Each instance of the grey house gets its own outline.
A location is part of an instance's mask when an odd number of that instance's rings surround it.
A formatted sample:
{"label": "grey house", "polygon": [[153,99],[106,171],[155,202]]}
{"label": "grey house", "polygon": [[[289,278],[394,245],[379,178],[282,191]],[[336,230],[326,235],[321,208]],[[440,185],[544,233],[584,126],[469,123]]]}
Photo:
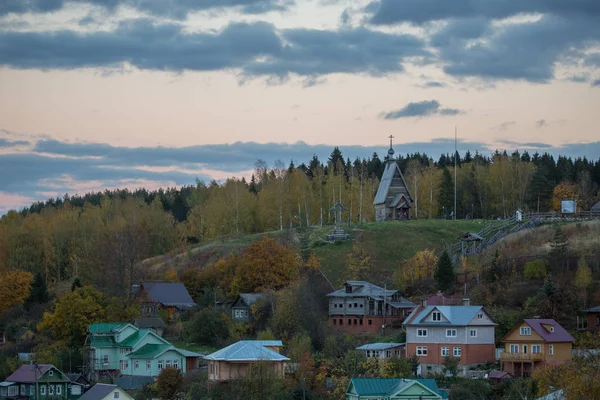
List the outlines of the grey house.
{"label": "grey house", "polygon": [[251,306],[255,304],[259,301],[265,299],[266,297],[264,293],[240,293],[238,297],[232,305],[231,308],[231,317],[233,321],[238,322],[247,322],[251,321],[252,317],[251,310]]}
{"label": "grey house", "polygon": [[196,306],[188,291],[182,283],[158,282],[144,282],[135,287],[136,295],[140,302],[141,312],[142,316],[147,317],[155,317],[159,316],[159,311],[163,310],[167,312],[168,320],[177,319],[182,311],[187,310]]}

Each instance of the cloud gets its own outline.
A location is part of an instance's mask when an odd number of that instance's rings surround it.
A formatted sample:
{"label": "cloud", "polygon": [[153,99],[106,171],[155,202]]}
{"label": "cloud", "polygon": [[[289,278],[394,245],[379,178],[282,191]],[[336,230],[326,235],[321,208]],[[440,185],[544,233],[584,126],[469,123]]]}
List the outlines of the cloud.
{"label": "cloud", "polygon": [[491,128],[489,129],[492,131],[504,132],[508,130],[511,127],[517,123],[514,121],[507,121]]}
{"label": "cloud", "polygon": [[574,16],[600,16],[600,3],[596,0],[581,0],[573,1],[551,0],[475,0],[456,0],[452,1],[442,0],[376,0],[368,4],[364,11],[370,15],[370,23],[378,25],[386,25],[407,22],[420,24],[431,21],[442,20],[450,18],[462,18],[481,17],[497,19],[501,19],[520,14],[529,13],[552,14]]}
{"label": "cloud", "polygon": [[536,127],[540,128],[545,127],[549,126],[548,125],[547,121],[545,119],[541,119],[537,121],[536,122]]}
{"label": "cloud", "polygon": [[[234,8],[245,14],[260,14],[275,11],[285,11],[295,3],[291,0],[171,0],[167,1],[147,0],[77,0],[78,3],[84,3],[102,7],[111,12],[116,10],[120,5],[128,6],[155,16],[177,19],[185,19],[190,12],[218,9]],[[12,13],[18,14],[29,13],[46,13],[58,11],[64,8],[67,2],[63,0],[3,0],[0,4],[0,16]]]}
{"label": "cloud", "polygon": [[0,138],[0,148],[8,148],[18,146],[23,146],[31,144],[27,141],[21,140],[11,140],[3,138]]}
{"label": "cloud", "polygon": [[567,80],[568,80],[575,83],[585,83],[589,81],[589,77],[588,76],[584,74],[585,75],[574,75],[567,78]]}
{"label": "cloud", "polygon": [[594,80],[591,85],[593,87],[599,87],[600,85],[600,79],[596,79],[598,80]]}
{"label": "cloud", "polygon": [[428,57],[429,53],[424,49],[425,43],[415,36],[403,34],[391,34],[360,28],[337,31],[306,29],[290,29],[277,32],[273,25],[264,22],[244,23],[231,23],[219,32],[185,34],[178,24],[156,24],[149,20],[140,19],[123,23],[114,32],[77,33],[72,31],[48,32],[0,32],[0,65],[23,69],[72,69],[90,67],[114,69],[126,62],[140,69],[180,72],[185,71],[208,71],[234,69],[241,70],[245,77],[271,76],[283,81],[291,74],[312,77],[334,73],[364,73],[375,76],[401,72],[405,69],[401,63],[413,57]]}
{"label": "cloud", "polygon": [[549,149],[553,147],[552,145],[540,142],[522,142],[504,139],[497,139],[497,142],[500,143],[516,148],[526,148],[545,149]]}
{"label": "cloud", "polygon": [[388,120],[393,120],[402,118],[421,117],[436,115],[443,115],[447,116],[452,115],[456,115],[462,113],[461,110],[449,108],[442,108],[440,104],[437,100],[430,100],[428,101],[412,102],[398,110],[383,113],[381,118]]}
{"label": "cloud", "polygon": [[423,84],[417,85],[418,87],[427,89],[428,88],[439,88],[448,86],[445,83],[436,81],[428,81]]}

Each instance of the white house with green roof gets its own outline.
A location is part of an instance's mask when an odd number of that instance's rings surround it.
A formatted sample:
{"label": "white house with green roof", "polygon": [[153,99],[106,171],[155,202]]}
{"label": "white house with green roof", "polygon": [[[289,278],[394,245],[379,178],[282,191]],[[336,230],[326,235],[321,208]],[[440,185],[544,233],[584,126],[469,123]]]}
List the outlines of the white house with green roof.
{"label": "white house with green roof", "polygon": [[87,360],[90,371],[97,377],[101,375],[119,376],[120,375],[157,377],[164,367],[175,367],[185,373],[198,367],[201,354],[177,348],[150,329],[140,329],[128,323],[97,323],[88,327],[88,335],[86,341],[88,348]]}
{"label": "white house with green roof", "polygon": [[441,399],[448,398],[441,393],[434,379],[383,378],[353,378],[349,384],[346,394],[346,400],[390,400],[403,399],[410,400]]}

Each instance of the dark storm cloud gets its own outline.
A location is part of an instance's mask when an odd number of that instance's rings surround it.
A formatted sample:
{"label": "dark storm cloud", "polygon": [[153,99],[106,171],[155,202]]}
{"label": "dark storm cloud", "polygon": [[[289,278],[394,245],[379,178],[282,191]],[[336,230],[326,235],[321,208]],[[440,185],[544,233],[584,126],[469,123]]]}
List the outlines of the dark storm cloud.
{"label": "dark storm cloud", "polygon": [[274,26],[263,22],[249,23],[232,23],[219,32],[210,33],[184,34],[178,24],[154,24],[148,20],[136,20],[123,23],[113,32],[100,32],[85,34],[67,31],[53,33],[21,32],[0,31],[0,65],[25,69],[72,69],[86,67],[114,68],[127,61],[139,69],[176,71],[205,71],[229,69],[240,69],[245,76],[269,76],[286,77],[290,73],[314,77],[327,74],[344,72],[377,75],[403,71],[402,61],[409,57],[429,55],[422,40],[410,35],[381,33],[362,28],[334,31],[303,29],[293,29],[276,32]]}
{"label": "dark storm cloud", "polygon": [[[168,0],[72,0],[73,3],[90,4],[103,7],[109,11],[113,11],[120,5],[126,5],[159,17],[166,17],[176,19],[185,19],[189,12],[217,9],[235,8],[246,14],[260,14],[272,11],[284,11],[295,2],[291,0]],[[12,13],[20,14],[27,13],[41,13],[54,12],[62,9],[69,2],[62,0],[1,0],[0,5],[0,16]]]}
{"label": "dark storm cloud", "polygon": [[378,0],[371,2],[364,10],[371,15],[370,22],[374,24],[383,25],[405,22],[420,23],[451,18],[461,18],[480,17],[500,19],[523,13],[546,13],[570,16],[600,16],[600,3],[596,0],[455,0],[451,1],[443,0]]}
{"label": "dark storm cloud", "polygon": [[456,115],[462,113],[461,110],[449,108],[442,108],[440,104],[437,100],[432,100],[428,101],[412,102],[398,110],[383,113],[381,116],[383,119],[392,120],[403,118],[419,117],[423,117],[437,115],[445,115],[443,116]]}

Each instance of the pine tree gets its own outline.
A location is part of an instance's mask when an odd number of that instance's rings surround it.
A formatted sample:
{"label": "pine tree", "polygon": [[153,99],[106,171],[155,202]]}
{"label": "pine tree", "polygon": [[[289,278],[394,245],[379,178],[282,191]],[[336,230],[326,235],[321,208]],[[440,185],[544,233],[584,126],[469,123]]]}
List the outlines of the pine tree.
{"label": "pine tree", "polygon": [[568,240],[565,234],[561,228],[557,226],[554,237],[550,245],[551,249],[550,254],[550,258],[556,262],[562,267],[563,266],[568,254],[568,247],[569,245]]}
{"label": "pine tree", "polygon": [[438,289],[442,291],[445,291],[451,288],[455,285],[455,275],[451,259],[447,252],[448,251],[444,251],[437,264],[436,270],[434,276]]}
{"label": "pine tree", "polygon": [[43,303],[47,302],[50,298],[46,282],[42,274],[38,272],[34,277],[31,283],[31,287],[30,292],[24,303],[25,308],[28,309],[34,305]]}
{"label": "pine tree", "polygon": [[499,267],[500,257],[498,249],[496,249],[490,268],[488,272],[488,281],[490,282],[494,282],[500,278],[501,274],[500,265]]}
{"label": "pine tree", "polygon": [[81,288],[82,286],[81,282],[80,282],[79,278],[75,278],[73,282],[71,287],[71,291],[75,291],[77,288]]}

